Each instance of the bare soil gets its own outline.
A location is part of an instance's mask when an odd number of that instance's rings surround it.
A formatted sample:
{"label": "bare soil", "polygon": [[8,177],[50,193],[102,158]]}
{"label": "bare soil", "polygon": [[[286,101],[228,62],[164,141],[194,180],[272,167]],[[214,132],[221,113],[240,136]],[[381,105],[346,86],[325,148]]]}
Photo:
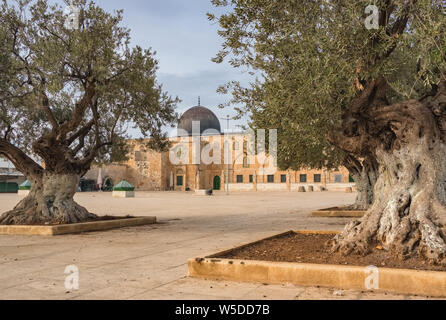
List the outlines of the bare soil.
{"label": "bare soil", "polygon": [[414,257],[403,261],[393,256],[384,249],[378,250],[378,243],[374,248],[371,253],[365,256],[354,255],[344,256],[338,253],[333,254],[328,248],[327,243],[334,236],[329,234],[310,234],[290,233],[270,239],[265,240],[237,249],[215,257],[229,259],[254,260],[280,262],[292,262],[322,264],[361,266],[368,266],[373,265],[378,267],[399,268],[421,270],[446,271],[446,267],[430,265],[418,257]]}

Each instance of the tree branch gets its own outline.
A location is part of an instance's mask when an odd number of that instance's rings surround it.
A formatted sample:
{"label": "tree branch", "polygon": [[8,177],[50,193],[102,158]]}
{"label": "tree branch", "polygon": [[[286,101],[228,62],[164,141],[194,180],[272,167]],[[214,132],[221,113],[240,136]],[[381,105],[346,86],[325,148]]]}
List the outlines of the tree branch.
{"label": "tree branch", "polygon": [[364,135],[360,135],[351,137],[349,137],[344,134],[342,129],[334,129],[329,131],[326,138],[329,143],[348,153],[360,156],[366,154],[367,148],[366,141]]}
{"label": "tree branch", "polygon": [[371,81],[367,83],[362,91],[358,93],[356,97],[352,99],[348,112],[352,114],[362,114],[370,107],[378,105],[387,105],[388,101],[386,95],[386,91],[387,83],[384,78],[379,78],[379,79]]}
{"label": "tree branch", "polygon": [[21,150],[4,139],[0,137],[0,155],[2,155],[12,162],[17,169],[21,172],[27,177],[41,177],[43,168]]}
{"label": "tree branch", "polygon": [[85,137],[91,129],[95,122],[94,119],[91,119],[86,125],[80,129],[75,133],[67,139],[67,146],[70,146],[77,138],[81,137]]}
{"label": "tree branch", "polygon": [[349,170],[352,175],[360,175],[363,169],[363,167],[360,161],[355,157],[349,154],[345,157],[343,164]]}
{"label": "tree branch", "polygon": [[92,104],[92,100],[96,92],[94,82],[89,82],[86,87],[86,90],[82,98],[76,105],[73,111],[72,119],[63,124],[60,128],[60,138],[64,140],[67,134],[72,131],[76,129],[81,123],[86,110]]}
{"label": "tree branch", "polygon": [[42,103],[41,101],[41,106],[45,112],[47,116],[49,121],[54,129],[60,128],[59,127],[59,125],[49,105],[49,101],[47,96],[42,89],[41,95]]}
{"label": "tree branch", "polygon": [[387,33],[392,36],[397,36],[401,35],[404,31],[407,25],[409,18],[410,18],[411,10],[413,7],[417,2],[417,0],[409,0],[406,5],[404,5],[401,9],[402,14],[400,16],[394,23],[391,27],[387,29]]}
{"label": "tree branch", "polygon": [[12,131],[12,127],[9,123],[5,131],[4,136],[4,140],[8,140],[9,135]]}
{"label": "tree branch", "polygon": [[[396,39],[403,33],[408,23],[410,16],[412,7],[417,3],[417,0],[409,0],[408,3],[400,10],[404,13],[393,23],[393,25],[386,28],[386,33]],[[380,57],[377,58],[377,61],[384,59],[390,56],[397,46],[396,40],[393,45]]]}

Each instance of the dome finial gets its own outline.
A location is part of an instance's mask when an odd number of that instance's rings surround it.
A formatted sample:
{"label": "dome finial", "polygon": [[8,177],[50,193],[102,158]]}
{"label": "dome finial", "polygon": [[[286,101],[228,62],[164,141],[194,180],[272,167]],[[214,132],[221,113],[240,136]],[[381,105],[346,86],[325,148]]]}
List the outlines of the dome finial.
{"label": "dome finial", "polygon": [[201,99],[199,95],[198,98],[198,106],[201,106]]}

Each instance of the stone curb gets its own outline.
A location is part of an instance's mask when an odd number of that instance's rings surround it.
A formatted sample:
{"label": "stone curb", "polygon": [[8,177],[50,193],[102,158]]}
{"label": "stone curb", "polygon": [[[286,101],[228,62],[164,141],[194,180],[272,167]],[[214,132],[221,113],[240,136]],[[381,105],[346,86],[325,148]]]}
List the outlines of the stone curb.
{"label": "stone curb", "polygon": [[83,223],[71,224],[52,226],[34,226],[16,225],[12,226],[8,225],[0,225],[0,235],[28,235],[51,236],[87,232],[108,230],[113,229],[126,227],[147,225],[156,223],[156,217],[139,217],[135,218],[129,218],[113,220],[89,222]]}
{"label": "stone curb", "polygon": [[[228,250],[203,258],[199,257],[188,261],[188,275],[194,277],[235,281],[275,284],[293,284],[299,286],[317,286],[335,288],[346,290],[350,289],[359,290],[369,290],[370,288],[367,284],[371,272],[368,267],[297,263],[241,260],[225,259],[215,257],[229,251]],[[415,295],[442,297],[446,296],[446,272],[434,271],[426,271],[390,268],[376,268],[378,276],[377,285],[373,291]],[[319,233],[306,231],[302,233]],[[337,232],[323,232],[335,234]],[[241,248],[237,247],[230,250]]]}

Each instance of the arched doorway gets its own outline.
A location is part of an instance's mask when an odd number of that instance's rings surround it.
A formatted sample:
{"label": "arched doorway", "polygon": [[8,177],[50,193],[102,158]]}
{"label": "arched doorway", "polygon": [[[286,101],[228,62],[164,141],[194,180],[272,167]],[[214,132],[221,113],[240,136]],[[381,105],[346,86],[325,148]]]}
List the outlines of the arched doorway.
{"label": "arched doorway", "polygon": [[107,177],[104,181],[102,188],[103,188],[103,191],[110,192],[113,190],[113,181],[111,177]]}
{"label": "arched doorway", "polygon": [[213,185],[213,189],[216,190],[220,190],[221,184],[221,180],[219,176],[215,176],[214,178]]}

